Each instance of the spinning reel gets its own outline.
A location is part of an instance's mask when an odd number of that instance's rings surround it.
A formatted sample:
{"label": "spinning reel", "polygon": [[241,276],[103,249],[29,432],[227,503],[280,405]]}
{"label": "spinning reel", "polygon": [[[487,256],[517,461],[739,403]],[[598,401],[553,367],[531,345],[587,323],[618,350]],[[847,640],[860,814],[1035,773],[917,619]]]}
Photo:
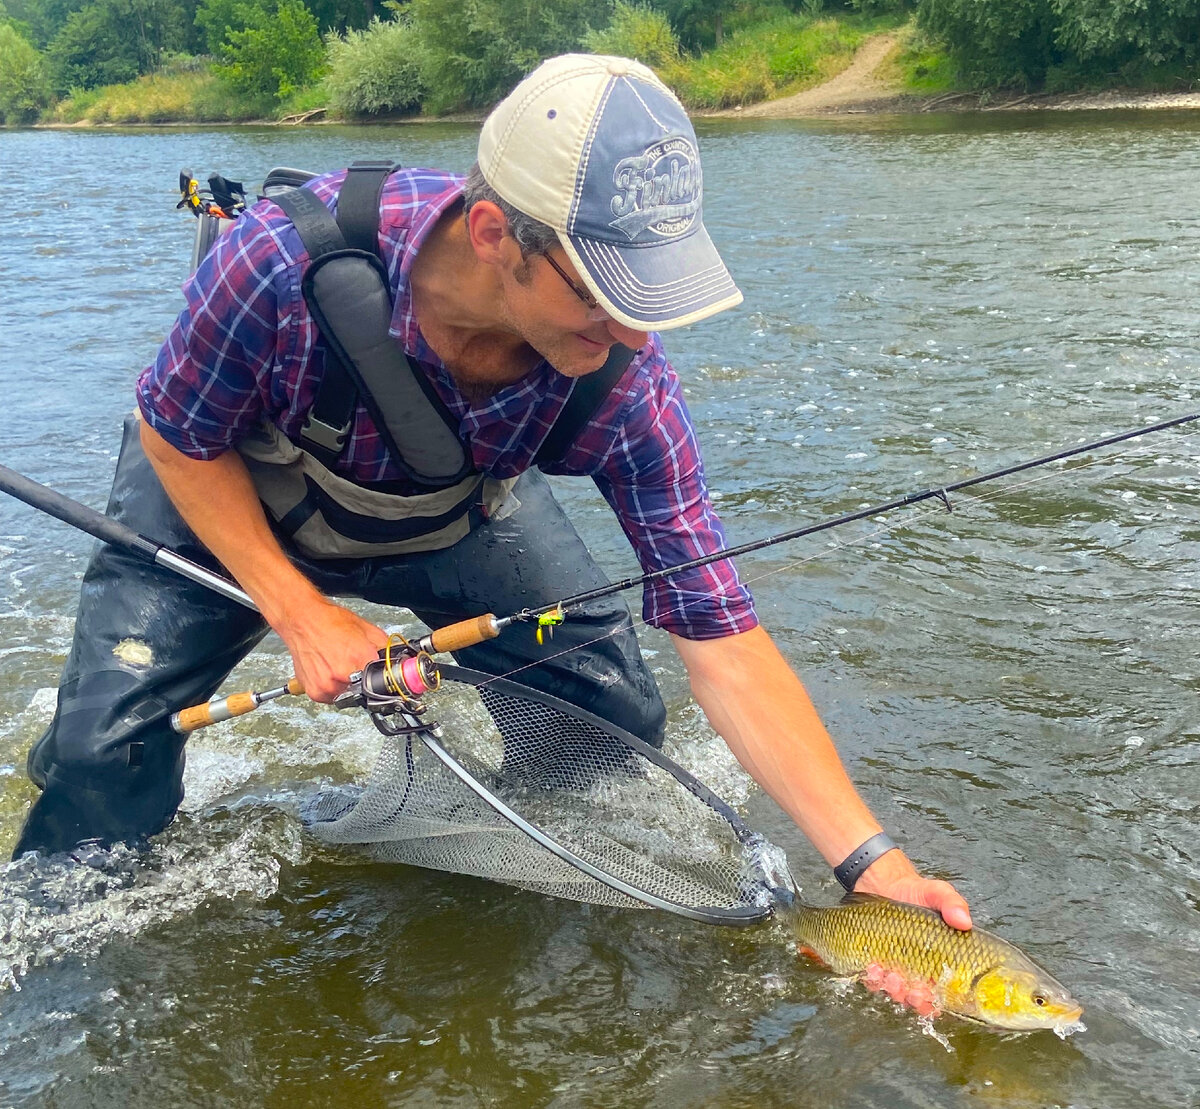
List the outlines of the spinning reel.
{"label": "spinning reel", "polygon": [[333,701],[335,708],[361,707],[365,709],[376,728],[384,735],[393,736],[431,730],[432,724],[420,721],[428,708],[419,698],[440,688],[441,676],[429,652],[398,634],[393,634],[377,660],[370,662],[361,672],[351,675],[348,689]]}

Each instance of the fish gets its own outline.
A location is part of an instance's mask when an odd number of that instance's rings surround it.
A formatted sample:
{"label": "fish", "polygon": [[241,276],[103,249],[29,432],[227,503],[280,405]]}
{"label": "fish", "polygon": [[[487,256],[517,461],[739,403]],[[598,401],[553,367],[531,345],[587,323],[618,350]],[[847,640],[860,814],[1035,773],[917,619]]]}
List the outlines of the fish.
{"label": "fish", "polygon": [[909,983],[929,985],[936,1010],[970,1021],[1012,1031],[1052,1030],[1062,1036],[1081,1030],[1082,1007],[1060,982],[1011,943],[978,927],[965,932],[951,927],[933,910],[868,894],[851,893],[838,904],[827,907],[813,907],[797,902],[788,913],[800,951],[824,964],[838,975],[866,977],[869,967],[898,972]]}

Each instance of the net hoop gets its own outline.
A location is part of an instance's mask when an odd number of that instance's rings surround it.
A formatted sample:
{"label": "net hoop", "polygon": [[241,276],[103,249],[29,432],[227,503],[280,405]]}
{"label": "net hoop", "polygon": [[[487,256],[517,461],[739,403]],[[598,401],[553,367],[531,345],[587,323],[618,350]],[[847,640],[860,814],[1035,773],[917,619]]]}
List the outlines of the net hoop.
{"label": "net hoop", "polygon": [[[609,874],[569,849],[509,807],[460,764],[430,731],[422,731],[418,736],[430,752],[482,800],[512,824],[561,859],[609,887],[647,905],[705,923],[732,926],[746,926],[762,922],[773,914],[776,904],[791,902],[792,892],[775,885],[762,867],[758,867],[763,896],[754,903],[735,907],[723,906],[698,907],[674,902]],[[666,755],[615,724],[541,691],[484,673],[452,665],[438,666],[444,678],[477,687],[484,685],[506,696],[537,702],[591,724],[666,772],[721,817],[752,858],[760,839],[725,801]]]}

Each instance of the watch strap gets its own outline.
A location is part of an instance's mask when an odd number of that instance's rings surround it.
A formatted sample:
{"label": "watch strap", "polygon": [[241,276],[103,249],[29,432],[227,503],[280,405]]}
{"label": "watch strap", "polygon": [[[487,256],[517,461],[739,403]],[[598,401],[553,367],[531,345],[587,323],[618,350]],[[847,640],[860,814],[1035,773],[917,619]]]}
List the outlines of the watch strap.
{"label": "watch strap", "polygon": [[853,891],[858,879],[867,868],[883,855],[897,847],[896,843],[885,833],[881,832],[870,837],[851,853],[841,864],[834,868],[835,877],[847,891]]}

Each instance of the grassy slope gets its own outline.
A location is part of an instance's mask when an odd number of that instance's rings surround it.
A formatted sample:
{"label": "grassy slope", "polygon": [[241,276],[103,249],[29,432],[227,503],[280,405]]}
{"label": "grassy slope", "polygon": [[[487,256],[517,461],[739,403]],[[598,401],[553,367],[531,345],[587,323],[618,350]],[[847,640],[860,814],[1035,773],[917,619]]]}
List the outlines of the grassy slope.
{"label": "grassy slope", "polygon": [[[898,18],[864,18],[814,19],[794,13],[731,34],[722,46],[704,54],[681,60],[660,72],[688,107],[699,109],[729,107],[796,93],[824,82],[845,68],[867,36],[900,26]],[[259,114],[230,100],[212,75],[202,70],[144,77],[132,83],[89,90],[63,100],[50,111],[44,121],[52,124],[97,123],[238,122]],[[322,106],[321,90],[316,88],[299,93],[297,103],[287,105],[279,116]]]}

